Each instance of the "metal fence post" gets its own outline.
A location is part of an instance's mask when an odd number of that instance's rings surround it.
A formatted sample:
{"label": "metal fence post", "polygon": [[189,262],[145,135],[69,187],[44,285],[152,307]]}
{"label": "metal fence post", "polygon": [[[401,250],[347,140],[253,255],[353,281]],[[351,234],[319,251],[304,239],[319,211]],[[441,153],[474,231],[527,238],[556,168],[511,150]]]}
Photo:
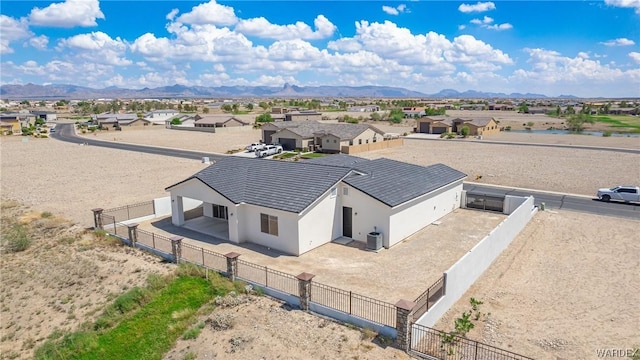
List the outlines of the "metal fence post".
{"label": "metal fence post", "polygon": [[130,205],[126,205],[127,213],[127,220],[131,219],[130,215],[129,206]]}
{"label": "metal fence post", "polygon": [[232,282],[237,278],[238,272],[237,260],[240,255],[240,254],[235,252],[232,252],[225,254],[225,256],[227,260],[227,275]]}
{"label": "metal fence post", "polygon": [[316,275],[304,272],[296,276],[298,280],[298,284],[300,307],[303,310],[309,310],[310,303],[311,299],[311,279]]}
{"label": "metal fence post", "polygon": [[407,353],[410,349],[411,335],[411,321],[410,314],[412,310],[417,304],[413,302],[408,300],[401,299],[395,304],[397,313],[396,320],[396,325],[397,335],[396,342],[398,347]]}
{"label": "metal fence post", "polygon": [[94,228],[97,229],[103,229],[102,217],[101,216],[103,212],[103,209],[101,208],[94,208],[92,210],[94,218]]}
{"label": "metal fence post", "polygon": [[205,261],[204,248],[201,247],[202,259],[202,265],[205,266]]}

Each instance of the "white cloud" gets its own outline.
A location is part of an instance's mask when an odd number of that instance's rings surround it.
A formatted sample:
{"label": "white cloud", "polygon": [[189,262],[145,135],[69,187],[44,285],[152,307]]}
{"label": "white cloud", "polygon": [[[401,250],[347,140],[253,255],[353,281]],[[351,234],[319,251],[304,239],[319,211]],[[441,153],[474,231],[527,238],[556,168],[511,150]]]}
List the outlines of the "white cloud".
{"label": "white cloud", "polygon": [[175,17],[179,12],[179,10],[177,9],[173,9],[165,16],[166,20],[173,21]]}
{"label": "white cloud", "polygon": [[30,38],[29,40],[29,44],[33,47],[41,50],[46,49],[47,45],[48,45],[49,39],[46,35],[41,35],[39,36]]}
{"label": "white cloud", "polygon": [[[613,63],[603,64],[599,61],[586,58],[579,55],[573,58],[564,56],[556,51],[537,48],[524,50],[529,56],[527,63],[531,66],[529,70],[521,69],[516,70],[510,79],[518,83],[528,84],[537,91],[542,91],[545,87],[554,88],[561,88],[566,92],[570,92],[579,96],[584,93],[589,94],[589,89],[596,88],[602,89],[609,87],[607,96],[619,96],[624,95],[628,96],[637,93],[637,88],[633,89],[634,85],[640,82],[640,69],[634,69],[626,71],[614,67]],[[621,84],[629,84],[627,88],[619,86]]]}
{"label": "white cloud", "polygon": [[342,38],[337,40],[328,42],[327,48],[331,50],[349,52],[356,52],[362,49],[362,45],[356,39],[352,38]]}
{"label": "white cloud", "polygon": [[408,13],[410,12],[407,8],[406,4],[401,4],[396,7],[389,6],[383,5],[382,7],[382,11],[390,15],[392,15],[396,16],[402,13]]}
{"label": "white cloud", "polygon": [[639,64],[640,64],[640,52],[630,52],[628,55],[632,60]]}
{"label": "white cloud", "polygon": [[424,35],[420,34],[414,35],[408,29],[399,27],[395,24],[387,21],[383,24],[361,21],[356,24],[356,34],[354,38],[360,43],[363,49],[375,53],[385,59],[392,59],[401,65],[408,65],[425,66],[430,71],[437,70],[452,71],[457,64],[475,68],[488,68],[490,63],[499,68],[503,64],[511,64],[512,60],[500,50],[494,49],[489,45],[469,35],[463,35],[451,41],[442,35],[434,32],[430,32]]}
{"label": "white cloud", "polygon": [[630,8],[634,8],[636,14],[640,14],[640,0],[605,0],[605,4],[616,7]]}
{"label": "white cloud", "polygon": [[483,28],[500,31],[503,30],[507,30],[512,28],[513,26],[512,25],[508,23],[498,24],[493,24],[494,20],[493,18],[486,16],[485,15],[483,19],[476,19],[478,18],[470,20],[470,23],[481,26]]}
{"label": "white cloud", "polygon": [[493,10],[496,8],[495,4],[492,2],[479,2],[475,4],[461,4],[458,8],[459,11],[464,13],[479,12],[484,12],[488,11]]}
{"label": "white cloud", "polygon": [[331,37],[337,28],[324,15],[318,15],[314,21],[315,31],[308,25],[303,22],[296,22],[295,24],[281,25],[271,24],[268,20],[263,17],[244,20],[240,20],[236,25],[234,30],[246,35],[281,40],[286,40],[301,39],[310,40],[321,39]]}
{"label": "white cloud", "polygon": [[466,29],[466,25],[462,24],[460,25],[458,25],[458,30],[462,30]]}
{"label": "white cloud", "polygon": [[228,26],[236,24],[238,21],[233,8],[228,6],[217,4],[215,0],[211,0],[210,2],[197,5],[192,8],[190,12],[185,13],[178,17],[176,21],[178,22],[197,25],[203,25],[208,24],[222,26]]}
{"label": "white cloud", "polygon": [[98,0],[66,0],[65,2],[59,3],[54,3],[42,9],[36,7],[32,9],[29,15],[29,21],[31,25],[69,28],[79,26],[86,27],[97,26],[96,20],[105,18],[100,9]]}
{"label": "white cloud", "polygon": [[390,15],[399,15],[399,11],[395,8],[394,7],[386,6],[383,5],[382,8],[383,12],[384,12]]}
{"label": "white cloud", "polygon": [[34,35],[28,28],[27,22],[23,19],[18,20],[8,16],[0,14],[0,34],[3,34],[0,38],[0,54],[9,54],[15,51],[10,47],[10,43],[15,41],[24,39]]}
{"label": "white cloud", "polygon": [[600,42],[600,44],[611,47],[614,46],[628,46],[635,45],[635,41],[625,38],[616,38],[618,39],[614,39],[603,42]]}
{"label": "white cloud", "polygon": [[118,37],[113,39],[106,33],[98,31],[86,34],[79,34],[66,39],[63,39],[58,42],[57,50],[61,50],[65,48],[70,49],[81,57],[85,59],[93,61],[97,63],[122,66],[131,64],[132,62],[124,57],[128,46],[126,42],[122,40]]}

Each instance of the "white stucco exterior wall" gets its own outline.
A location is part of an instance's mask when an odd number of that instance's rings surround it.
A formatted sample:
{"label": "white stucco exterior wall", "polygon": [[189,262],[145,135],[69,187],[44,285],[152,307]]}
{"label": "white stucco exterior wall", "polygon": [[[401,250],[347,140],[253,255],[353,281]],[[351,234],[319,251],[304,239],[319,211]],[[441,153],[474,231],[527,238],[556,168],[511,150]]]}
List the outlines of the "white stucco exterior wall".
{"label": "white stucco exterior wall", "polygon": [[389,220],[390,208],[384,204],[364,193],[350,186],[343,184],[342,188],[348,188],[348,195],[342,195],[342,189],[339,189],[341,196],[342,203],[338,211],[339,225],[340,232],[342,232],[342,206],[352,207],[352,238],[357,241],[366,242],[368,233],[373,232],[375,227],[377,231],[383,233],[383,245],[388,248],[389,224]]}
{"label": "white stucco exterior wall", "polygon": [[391,210],[390,223],[389,246],[392,246],[437,220],[446,215],[460,206],[460,199],[462,191],[462,179],[460,181],[453,183],[400,205]]}
{"label": "white stucco exterior wall", "polygon": [[331,189],[306,209],[300,215],[298,226],[300,249],[300,254],[304,253],[333,240],[341,236],[342,229],[341,226],[342,206],[340,204],[340,197],[341,193],[338,185],[331,188],[336,190],[336,195],[334,196]]}
{"label": "white stucco exterior wall", "polygon": [[[240,242],[250,242],[281,251],[288,254],[299,255],[298,220],[298,214],[247,204],[242,204],[238,209],[238,213],[236,217],[240,223],[238,238]],[[266,214],[278,217],[278,234],[277,236],[261,232],[261,223],[260,214]]]}

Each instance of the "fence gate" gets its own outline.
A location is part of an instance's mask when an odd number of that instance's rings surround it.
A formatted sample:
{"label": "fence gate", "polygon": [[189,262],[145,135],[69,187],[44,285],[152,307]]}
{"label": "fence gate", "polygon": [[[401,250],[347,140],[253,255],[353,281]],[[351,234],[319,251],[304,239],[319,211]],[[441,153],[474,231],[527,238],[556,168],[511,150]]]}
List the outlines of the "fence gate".
{"label": "fence gate", "polygon": [[466,193],[466,204],[467,208],[486,210],[490,211],[503,212],[504,202],[504,197],[500,196],[482,194],[470,193]]}

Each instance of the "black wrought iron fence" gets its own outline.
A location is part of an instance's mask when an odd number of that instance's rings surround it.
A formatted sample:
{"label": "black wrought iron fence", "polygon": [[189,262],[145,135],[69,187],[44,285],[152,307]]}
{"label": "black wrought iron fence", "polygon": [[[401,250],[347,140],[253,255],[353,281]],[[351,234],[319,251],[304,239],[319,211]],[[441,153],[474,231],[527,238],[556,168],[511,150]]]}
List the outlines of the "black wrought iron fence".
{"label": "black wrought iron fence", "polygon": [[457,360],[461,359],[470,360],[533,360],[533,359],[513,352],[495,347],[484,343],[458,336],[417,324],[413,324],[411,329],[410,344],[410,352],[417,356],[422,357],[444,360]]}
{"label": "black wrought iron fence", "polygon": [[418,320],[421,316],[429,310],[433,304],[435,304],[438,300],[444,296],[445,290],[445,279],[443,275],[425,291],[414,300],[416,304],[410,315],[413,320],[414,321]]}
{"label": "black wrought iron fence", "polygon": [[311,282],[311,302],[328,307],[374,322],[392,327],[396,327],[396,320],[397,310],[395,305],[351,292],[316,282]]}
{"label": "black wrought iron fence", "polygon": [[119,207],[103,210],[103,214],[106,214],[115,218],[116,222],[120,222],[132,219],[134,219],[155,214],[154,200],[148,201]]}

